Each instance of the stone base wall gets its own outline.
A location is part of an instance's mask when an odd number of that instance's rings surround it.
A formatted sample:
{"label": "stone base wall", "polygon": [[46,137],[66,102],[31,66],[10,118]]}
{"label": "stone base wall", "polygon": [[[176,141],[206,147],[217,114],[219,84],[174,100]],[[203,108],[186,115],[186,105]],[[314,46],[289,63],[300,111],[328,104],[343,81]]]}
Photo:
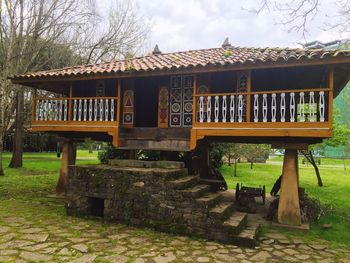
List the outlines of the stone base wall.
{"label": "stone base wall", "polygon": [[[236,243],[238,234],[247,223],[247,216],[242,214],[231,215],[233,211],[233,203],[220,203],[220,194],[210,192],[210,186],[198,184],[199,177],[195,176],[188,176],[186,169],[138,168],[130,168],[116,167],[109,165],[101,165],[97,166],[70,166],[68,179],[66,208],[69,215],[86,216],[102,215],[105,219],[136,226],[148,226],[162,231],[180,234],[189,234],[230,243]],[[243,234],[246,239],[247,233]]]}
{"label": "stone base wall", "polygon": [[[66,206],[68,214],[73,215],[92,215],[92,205],[90,199],[97,198],[103,199],[104,205],[103,217],[112,220],[133,225],[153,225],[154,227],[179,228],[176,232],[179,230],[185,230],[183,225],[189,225],[195,228],[202,228],[199,232],[204,232],[206,224],[207,210],[194,202],[190,202],[191,198],[185,192],[179,191],[169,181],[187,174],[185,169],[129,168],[124,168],[100,165],[102,166],[71,166],[69,172],[67,192],[67,202]],[[188,229],[184,232],[193,232]]]}

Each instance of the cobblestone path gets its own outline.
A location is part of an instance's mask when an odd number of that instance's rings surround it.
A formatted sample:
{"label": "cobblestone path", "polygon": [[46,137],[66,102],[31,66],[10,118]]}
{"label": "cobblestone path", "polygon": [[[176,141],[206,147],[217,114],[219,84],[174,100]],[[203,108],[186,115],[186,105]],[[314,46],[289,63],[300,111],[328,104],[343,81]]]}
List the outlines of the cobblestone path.
{"label": "cobblestone path", "polygon": [[[14,206],[12,215],[8,205],[6,211],[0,208],[0,262],[79,262],[83,263],[94,262],[175,262],[320,262],[350,262],[350,252],[345,248],[330,249],[330,244],[319,242],[308,244],[301,240],[291,239],[276,231],[271,231],[263,236],[260,245],[254,249],[250,249],[185,237],[177,236],[156,232],[151,230],[134,228],[112,223],[107,223],[100,220],[95,220],[69,217],[64,214],[62,207],[47,213],[46,209],[41,209],[40,205],[30,204],[26,208]],[[17,212],[22,210],[26,212]]]}

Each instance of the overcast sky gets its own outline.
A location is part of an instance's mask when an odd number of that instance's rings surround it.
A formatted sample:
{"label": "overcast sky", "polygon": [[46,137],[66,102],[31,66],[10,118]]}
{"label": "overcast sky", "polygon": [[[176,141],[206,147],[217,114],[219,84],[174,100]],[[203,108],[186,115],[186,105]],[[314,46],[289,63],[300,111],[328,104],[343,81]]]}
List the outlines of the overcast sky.
{"label": "overcast sky", "polygon": [[[297,43],[302,41],[301,36],[296,33],[289,33],[279,25],[277,25],[278,17],[274,14],[265,12],[259,15],[244,10],[244,7],[250,7],[259,0],[161,0],[135,0],[144,17],[151,22],[152,28],[148,45],[148,49],[152,49],[155,44],[158,44],[161,51],[167,52],[216,47],[220,47],[226,36],[229,37],[231,44],[237,46],[270,47],[283,46],[298,47]],[[327,13],[331,13],[333,6],[332,1],[324,1],[319,16],[314,19],[311,25],[308,41],[316,40],[327,41],[338,39],[340,37],[337,33],[327,32],[322,29]]]}

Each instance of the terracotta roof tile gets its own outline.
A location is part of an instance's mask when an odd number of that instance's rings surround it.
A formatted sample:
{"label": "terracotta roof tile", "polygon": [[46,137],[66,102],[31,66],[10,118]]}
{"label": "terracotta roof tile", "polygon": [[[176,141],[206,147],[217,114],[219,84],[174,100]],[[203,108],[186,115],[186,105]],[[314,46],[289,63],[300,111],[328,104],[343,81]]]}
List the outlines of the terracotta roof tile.
{"label": "terracotta roof tile", "polygon": [[93,65],[85,65],[44,71],[32,72],[14,76],[13,79],[22,80],[34,78],[53,78],[77,76],[90,74],[131,73],[158,71],[164,71],[174,69],[198,67],[203,67],[215,65],[236,65],[260,63],[289,62],[301,61],[301,63],[306,60],[320,60],[332,57],[346,57],[350,56],[350,51],[322,49],[302,49],[280,48],[258,48],[232,47],[230,48],[217,48],[196,50],[152,55],[125,60],[115,61]]}

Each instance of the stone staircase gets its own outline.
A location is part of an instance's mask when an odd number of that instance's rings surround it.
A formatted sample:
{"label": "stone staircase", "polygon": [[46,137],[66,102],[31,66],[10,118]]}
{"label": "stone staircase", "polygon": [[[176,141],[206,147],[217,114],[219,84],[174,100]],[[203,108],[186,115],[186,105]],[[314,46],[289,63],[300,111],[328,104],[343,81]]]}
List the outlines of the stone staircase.
{"label": "stone staircase", "polygon": [[[224,197],[223,192],[214,193],[210,191],[210,186],[201,182],[199,176],[189,176],[186,169],[180,169],[183,171],[178,173],[178,177],[168,179],[165,183],[169,199],[165,197],[165,205],[177,208],[181,211],[181,205],[177,205],[177,202],[173,202],[172,196],[178,196],[181,203],[191,203],[192,212],[195,218],[202,218],[202,222],[197,222],[197,230],[202,229],[203,225],[207,231],[188,231],[192,234],[201,236],[209,239],[241,246],[252,247],[256,245],[259,228],[259,224],[249,220],[249,214],[236,211],[234,198],[230,198]],[[185,223],[191,226],[193,222],[190,217],[188,219],[184,218]]]}
{"label": "stone staircase", "polygon": [[147,226],[161,231],[179,234],[195,236],[230,244],[252,247],[256,245],[259,228],[259,223],[251,218],[249,214],[236,211],[234,194],[230,190],[222,192],[211,192],[211,187],[200,180],[199,176],[189,175],[183,163],[171,162],[149,162],[130,160],[115,160],[108,165],[86,166],[71,166],[69,171],[67,197],[67,213],[71,215],[96,215],[95,211],[99,211],[99,216],[103,216],[105,219],[136,226]]}

